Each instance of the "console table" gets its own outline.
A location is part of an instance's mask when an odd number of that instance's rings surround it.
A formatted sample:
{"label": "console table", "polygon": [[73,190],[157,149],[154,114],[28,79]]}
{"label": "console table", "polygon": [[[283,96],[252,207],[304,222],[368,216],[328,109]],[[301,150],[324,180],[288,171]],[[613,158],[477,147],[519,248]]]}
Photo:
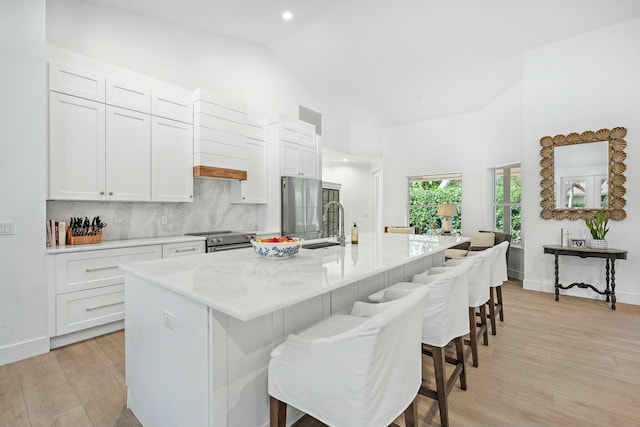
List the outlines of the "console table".
{"label": "console table", "polygon": [[[620,259],[627,260],[627,251],[616,249],[594,249],[579,247],[570,247],[554,245],[544,245],[544,254],[553,254],[555,258],[555,300],[559,301],[559,289],[569,289],[575,286],[585,289],[589,288],[598,293],[606,296],[606,302],[611,301],[611,309],[616,310],[615,281],[615,260]],[[606,287],[604,291],[601,291],[591,284],[579,283],[575,283],[565,286],[559,284],[559,266],[558,259],[560,255],[575,256],[582,258],[602,258],[606,259]]]}

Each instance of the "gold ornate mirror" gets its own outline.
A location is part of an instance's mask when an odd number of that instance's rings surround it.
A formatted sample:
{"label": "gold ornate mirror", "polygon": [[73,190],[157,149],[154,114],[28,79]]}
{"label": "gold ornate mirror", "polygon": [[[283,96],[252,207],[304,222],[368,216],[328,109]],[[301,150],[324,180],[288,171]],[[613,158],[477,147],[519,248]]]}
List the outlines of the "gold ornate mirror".
{"label": "gold ornate mirror", "polygon": [[541,211],[540,216],[544,219],[566,219],[575,220],[583,218],[593,218],[602,207],[608,209],[611,220],[622,220],[627,217],[624,208],[626,204],[625,196],[626,146],[625,136],[628,130],[622,126],[611,129],[602,129],[596,132],[586,131],[581,134],[573,133],[566,135],[546,136],[540,139],[541,151]]}

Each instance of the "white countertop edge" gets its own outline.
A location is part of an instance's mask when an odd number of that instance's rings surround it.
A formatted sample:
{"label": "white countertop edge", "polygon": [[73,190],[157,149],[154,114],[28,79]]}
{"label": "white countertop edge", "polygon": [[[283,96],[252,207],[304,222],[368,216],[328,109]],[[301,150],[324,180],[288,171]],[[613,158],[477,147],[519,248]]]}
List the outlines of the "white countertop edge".
{"label": "white countertop edge", "polygon": [[275,304],[255,310],[248,314],[234,310],[226,305],[217,303],[216,301],[202,297],[196,294],[184,291],[182,288],[176,287],[157,278],[149,276],[127,265],[118,266],[127,273],[162,287],[213,309],[219,312],[244,322],[252,320],[296,304],[327,293],[359,281],[404,265],[413,261],[442,252],[454,245],[470,240],[464,236],[457,242],[451,244],[446,247],[439,248],[435,251],[430,251],[416,256],[408,260],[401,260],[397,262],[391,263],[383,267],[367,271],[366,273],[355,275],[347,280],[343,280],[332,286],[314,291],[309,291],[309,293],[292,298],[284,304]]}
{"label": "white countertop edge", "polygon": [[62,247],[48,248],[44,249],[46,254],[54,254],[89,251],[120,248],[144,246],[165,244],[194,242],[207,240],[205,236],[166,236],[162,237],[142,238],[135,239],[117,240],[108,240],[97,244],[75,245],[67,245]]}

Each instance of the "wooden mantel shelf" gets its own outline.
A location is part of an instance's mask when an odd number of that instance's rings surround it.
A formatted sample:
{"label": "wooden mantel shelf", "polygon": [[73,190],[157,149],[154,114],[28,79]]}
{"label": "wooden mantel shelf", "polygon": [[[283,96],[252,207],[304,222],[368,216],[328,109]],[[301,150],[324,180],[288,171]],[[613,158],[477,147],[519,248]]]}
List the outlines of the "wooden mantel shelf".
{"label": "wooden mantel shelf", "polygon": [[247,180],[247,171],[243,170],[228,169],[216,167],[204,166],[200,165],[198,166],[194,166],[193,171],[193,177],[202,177],[221,178],[241,180]]}

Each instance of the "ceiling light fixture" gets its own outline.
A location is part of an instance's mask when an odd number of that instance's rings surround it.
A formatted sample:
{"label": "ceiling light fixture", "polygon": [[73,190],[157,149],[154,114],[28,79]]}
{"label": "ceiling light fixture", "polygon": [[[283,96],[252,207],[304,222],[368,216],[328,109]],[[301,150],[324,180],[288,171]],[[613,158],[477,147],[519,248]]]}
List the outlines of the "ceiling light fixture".
{"label": "ceiling light fixture", "polygon": [[282,15],[282,19],[286,21],[288,21],[292,19],[293,18],[293,14],[292,12],[287,10]]}
{"label": "ceiling light fixture", "polygon": [[343,161],[344,162],[348,162],[348,158],[343,158],[342,162]]}

